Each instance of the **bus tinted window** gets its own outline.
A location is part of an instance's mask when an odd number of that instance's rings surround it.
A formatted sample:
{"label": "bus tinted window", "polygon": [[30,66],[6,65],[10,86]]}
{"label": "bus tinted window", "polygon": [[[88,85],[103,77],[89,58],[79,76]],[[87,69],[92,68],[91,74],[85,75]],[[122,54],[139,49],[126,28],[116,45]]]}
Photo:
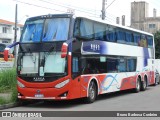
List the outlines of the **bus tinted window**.
{"label": "bus tinted window", "polygon": [[[135,72],[136,70],[136,58],[129,57],[117,56],[112,57],[114,56],[84,56],[86,57],[82,57],[81,64],[82,68],[85,68],[82,73],[84,74],[103,73],[114,73],[118,72],[116,73],[127,72]],[[90,70],[86,68],[88,68],[89,66]]]}
{"label": "bus tinted window", "polygon": [[33,21],[30,21],[26,22],[24,33],[23,33],[21,42],[39,42],[41,37],[43,25],[44,20],[37,20]]}
{"label": "bus tinted window", "polygon": [[93,22],[89,20],[83,19],[81,19],[80,26],[80,36],[85,37],[90,39],[94,38],[93,33]]}
{"label": "bus tinted window", "polygon": [[117,42],[121,43],[125,43],[125,33],[123,29],[118,29],[116,30]]}
{"label": "bus tinted window", "polygon": [[44,32],[43,34],[42,41],[53,41],[66,40],[68,39],[69,23],[70,19],[68,18],[56,18],[52,19],[47,19],[45,22]]}
{"label": "bus tinted window", "polygon": [[136,59],[127,59],[127,72],[132,72],[136,71]]}
{"label": "bus tinted window", "polygon": [[151,48],[153,47],[153,37],[151,36],[147,36],[148,47]]}
{"label": "bus tinted window", "polygon": [[141,38],[139,42],[139,46],[144,47],[148,47],[146,35],[143,35],[142,33]]}
{"label": "bus tinted window", "polygon": [[148,36],[144,34],[140,33],[130,30],[128,30],[124,28],[118,27],[111,25],[103,23],[101,23],[94,21],[82,18],[78,18],[75,23],[74,30],[74,36],[79,35],[83,38],[83,37],[85,38],[97,40],[102,40],[106,41],[113,42],[121,43],[131,45],[143,47],[153,47],[153,38],[152,36]]}
{"label": "bus tinted window", "polygon": [[133,40],[133,36],[131,32],[127,31],[125,32],[126,38],[126,44],[132,44],[133,45],[134,44]]}
{"label": "bus tinted window", "polygon": [[138,45],[138,44],[140,40],[140,34],[136,33],[133,34],[134,40],[134,45]]}
{"label": "bus tinted window", "polygon": [[114,42],[116,41],[116,36],[115,31],[116,31],[114,27],[109,25],[107,25],[106,32],[106,37],[107,41]]}
{"label": "bus tinted window", "polygon": [[105,31],[105,26],[102,24],[98,23],[94,23],[94,29],[95,39],[98,40],[104,40],[105,33],[106,29]]}
{"label": "bus tinted window", "polygon": [[69,25],[70,19],[68,18],[53,18],[51,19],[47,19],[33,20],[27,21],[25,25],[24,31],[22,35],[21,42],[40,42],[42,38],[42,41],[46,42],[47,41],[58,41],[67,40],[68,38],[69,29]]}

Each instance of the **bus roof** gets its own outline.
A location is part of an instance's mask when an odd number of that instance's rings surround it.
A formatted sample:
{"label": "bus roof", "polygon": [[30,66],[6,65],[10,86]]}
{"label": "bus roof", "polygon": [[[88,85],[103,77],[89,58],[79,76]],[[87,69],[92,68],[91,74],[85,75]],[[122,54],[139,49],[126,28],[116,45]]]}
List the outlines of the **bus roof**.
{"label": "bus roof", "polygon": [[42,18],[46,18],[59,17],[72,17],[74,15],[72,14],[46,14],[48,15],[43,15],[31,17],[26,20],[28,21],[29,20],[33,20]]}

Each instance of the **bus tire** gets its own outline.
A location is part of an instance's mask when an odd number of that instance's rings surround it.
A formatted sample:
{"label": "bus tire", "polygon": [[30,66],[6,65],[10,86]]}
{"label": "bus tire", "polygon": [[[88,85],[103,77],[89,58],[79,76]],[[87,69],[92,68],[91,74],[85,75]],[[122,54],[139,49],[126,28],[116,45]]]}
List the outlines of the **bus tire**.
{"label": "bus tire", "polygon": [[92,80],[89,85],[88,92],[88,97],[86,99],[87,104],[88,103],[92,103],[96,100],[97,94],[97,90],[95,82]]}
{"label": "bus tire", "polygon": [[157,79],[155,77],[155,83],[152,85],[155,86],[157,85]]}
{"label": "bus tire", "polygon": [[145,77],[144,81],[141,81],[141,91],[145,91],[147,87],[147,78]]}
{"label": "bus tire", "polygon": [[141,85],[141,81],[139,76],[136,82],[136,88],[134,90],[135,93],[138,93],[140,91]]}

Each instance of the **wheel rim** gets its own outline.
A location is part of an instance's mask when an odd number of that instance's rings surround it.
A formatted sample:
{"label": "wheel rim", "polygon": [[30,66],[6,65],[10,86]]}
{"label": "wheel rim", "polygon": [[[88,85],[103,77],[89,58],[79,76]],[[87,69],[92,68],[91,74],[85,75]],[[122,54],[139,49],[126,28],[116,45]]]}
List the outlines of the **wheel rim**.
{"label": "wheel rim", "polygon": [[94,83],[92,82],[89,89],[89,95],[90,99],[94,99],[95,97],[95,90]]}
{"label": "wheel rim", "polygon": [[140,88],[139,80],[137,80],[137,90],[141,89]]}
{"label": "wheel rim", "polygon": [[143,83],[144,89],[146,88],[146,81],[145,79]]}

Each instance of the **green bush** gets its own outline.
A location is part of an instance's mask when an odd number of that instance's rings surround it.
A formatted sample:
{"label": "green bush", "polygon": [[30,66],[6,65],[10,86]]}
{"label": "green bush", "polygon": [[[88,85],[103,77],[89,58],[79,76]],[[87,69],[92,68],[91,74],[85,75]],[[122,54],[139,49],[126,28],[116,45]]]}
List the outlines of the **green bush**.
{"label": "green bush", "polygon": [[16,77],[16,69],[14,68],[12,69],[4,69],[0,71],[0,93],[9,93],[7,92],[11,93],[11,99],[10,97],[7,101],[6,99],[1,97],[0,100],[0,104],[5,104],[11,102],[16,102],[17,98],[17,90],[16,86],[17,82]]}
{"label": "green bush", "polygon": [[14,68],[12,69],[4,69],[0,71],[0,92],[2,92],[10,90],[14,87],[15,87],[16,83],[17,83],[16,76],[16,69]]}

